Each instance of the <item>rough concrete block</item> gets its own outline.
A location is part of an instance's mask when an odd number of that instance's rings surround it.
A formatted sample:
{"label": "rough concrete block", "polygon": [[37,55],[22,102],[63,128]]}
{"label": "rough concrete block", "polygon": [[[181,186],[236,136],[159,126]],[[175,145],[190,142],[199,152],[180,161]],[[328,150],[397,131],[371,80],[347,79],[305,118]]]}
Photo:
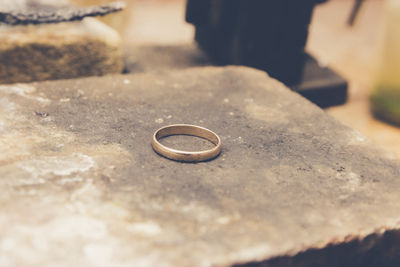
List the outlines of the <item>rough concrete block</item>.
{"label": "rough concrete block", "polygon": [[122,53],[120,47],[120,38],[117,32],[95,19],[89,18],[81,22],[74,22],[57,24],[34,26],[10,26],[0,25],[0,83],[8,83],[25,82],[71,78],[86,76],[99,76],[111,73],[121,73],[123,69]]}
{"label": "rough concrete block", "polygon": [[[341,266],[399,266],[400,178],[400,162],[374,146],[361,134],[343,125],[312,104],[262,72],[242,67],[205,67],[178,71],[100,77],[29,84],[0,86],[0,230],[0,266],[228,266],[251,263],[255,266]],[[204,126],[219,134],[223,143],[222,155],[212,161],[196,164],[183,164],[163,158],[154,153],[150,144],[153,132],[159,127],[173,123],[189,123]],[[164,140],[173,146],[184,145],[183,138]],[[199,141],[191,145],[201,147],[203,143]]]}

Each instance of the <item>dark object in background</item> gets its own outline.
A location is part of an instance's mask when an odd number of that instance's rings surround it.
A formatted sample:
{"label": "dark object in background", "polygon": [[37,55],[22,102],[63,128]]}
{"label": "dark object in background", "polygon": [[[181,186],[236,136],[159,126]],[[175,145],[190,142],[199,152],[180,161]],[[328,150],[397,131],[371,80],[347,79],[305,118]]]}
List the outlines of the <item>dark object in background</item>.
{"label": "dark object in background", "polygon": [[0,23],[3,23],[11,25],[19,25],[52,23],[56,23],[81,20],[87,17],[103,16],[105,15],[123,10],[125,7],[125,2],[115,2],[107,4],[84,8],[70,5],[51,5],[44,3],[44,4],[37,0],[28,0],[22,4],[11,0],[1,0],[0,9]]}
{"label": "dark object in background", "polygon": [[[199,45],[216,64],[224,65],[231,64],[250,66],[267,71],[271,76],[283,82],[306,97],[310,95],[313,102],[322,107],[326,107],[345,103],[347,92],[347,82],[327,68],[318,69],[319,65],[303,51],[308,37],[308,30],[312,15],[312,11],[316,4],[324,2],[327,0],[221,0],[187,0],[187,7],[186,20],[196,26],[196,40]],[[315,78],[314,71],[321,73],[323,77],[317,77],[319,88],[314,88],[315,82],[307,80],[311,77]],[[332,98],[332,88],[339,88],[337,97]],[[307,88],[308,84],[313,84],[313,88]],[[339,87],[337,87],[339,79],[341,81]],[[302,93],[303,88],[308,92]],[[317,95],[322,95],[321,100]]]}
{"label": "dark object in background", "polygon": [[250,0],[188,0],[187,9],[187,21],[196,25],[196,40],[203,49],[219,64],[238,64],[251,66],[268,71],[270,75],[290,85],[297,84],[300,80],[305,58],[304,48],[306,43],[313,8],[316,4],[326,0]]}
{"label": "dark object in background", "polygon": [[306,61],[303,68],[301,81],[296,85],[289,87],[317,105],[322,108],[326,108],[332,106],[344,104],[347,98],[347,82],[341,77],[328,67],[321,66],[316,59],[306,53]]}
{"label": "dark object in background", "polygon": [[351,12],[350,16],[348,20],[348,24],[349,26],[353,26],[356,19],[358,15],[363,3],[364,3],[364,0],[356,0],[353,8]]}

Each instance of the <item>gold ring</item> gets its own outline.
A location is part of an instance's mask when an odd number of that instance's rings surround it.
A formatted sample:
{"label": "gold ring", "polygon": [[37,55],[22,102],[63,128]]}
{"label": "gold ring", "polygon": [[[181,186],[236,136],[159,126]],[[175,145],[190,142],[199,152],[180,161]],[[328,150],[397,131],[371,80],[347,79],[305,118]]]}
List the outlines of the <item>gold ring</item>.
{"label": "gold ring", "polygon": [[[178,161],[187,162],[197,162],[206,161],[212,159],[216,157],[220,154],[221,148],[221,141],[218,135],[208,129],[199,126],[182,124],[176,124],[163,127],[159,129],[154,133],[152,142],[152,146],[155,152],[167,158]],[[211,142],[216,146],[211,149],[202,151],[184,151],[178,150],[165,146],[159,142],[160,139],[172,135],[188,135],[203,138]]]}

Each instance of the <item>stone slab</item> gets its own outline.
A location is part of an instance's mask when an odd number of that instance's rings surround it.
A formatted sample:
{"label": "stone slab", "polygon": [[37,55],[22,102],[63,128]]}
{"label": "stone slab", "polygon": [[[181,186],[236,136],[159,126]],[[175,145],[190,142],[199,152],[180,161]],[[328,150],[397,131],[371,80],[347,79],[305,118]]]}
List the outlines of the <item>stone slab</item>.
{"label": "stone slab", "polygon": [[83,21],[54,24],[19,26],[0,25],[0,84],[8,83],[25,82],[73,78],[85,76],[100,76],[112,73],[121,73],[123,69],[122,51],[120,47],[121,43],[121,39],[118,33],[108,26],[94,18],[88,18]]}
{"label": "stone slab", "polygon": [[[0,86],[0,233],[0,266],[227,266],[265,261],[263,266],[276,266],[280,258],[281,266],[369,266],[371,262],[383,262],[389,258],[376,258],[372,261],[363,256],[387,240],[383,234],[399,229],[400,215],[400,163],[389,154],[377,148],[359,133],[343,125],[312,104],[262,72],[243,67],[205,67],[178,71],[124,75],[38,83]],[[197,164],[178,163],[158,156],[150,147],[151,137],[156,128],[173,123],[189,123],[204,126],[219,134],[223,143],[222,154],[215,160]],[[355,257],[344,258],[331,247],[346,251],[346,245],[362,240],[364,246],[353,248]],[[166,140],[172,145],[185,145],[182,138]],[[317,265],[320,259],[334,258],[328,265]],[[305,253],[308,265],[299,265],[305,261],[295,261]],[[399,257],[393,257],[389,264],[399,263]],[[199,140],[190,146],[204,146]],[[397,255],[395,251],[388,250],[386,254]],[[326,251],[318,257],[318,251]],[[357,265],[353,262],[369,264]]]}

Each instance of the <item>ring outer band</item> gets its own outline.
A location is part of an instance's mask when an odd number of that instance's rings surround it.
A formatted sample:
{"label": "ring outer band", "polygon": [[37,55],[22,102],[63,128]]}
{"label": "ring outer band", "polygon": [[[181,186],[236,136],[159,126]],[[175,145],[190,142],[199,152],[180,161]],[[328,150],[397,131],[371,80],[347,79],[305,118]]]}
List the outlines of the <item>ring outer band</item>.
{"label": "ring outer band", "polygon": [[[152,143],[153,150],[160,155],[172,160],[183,162],[201,162],[213,159],[219,155],[221,151],[221,139],[217,134],[206,128],[194,125],[184,124],[175,124],[173,125],[169,125],[161,128],[156,131],[153,136]],[[188,135],[203,138],[211,142],[216,146],[211,149],[200,151],[186,151],[174,149],[166,146],[160,143],[159,140],[164,137],[171,136],[173,135]]]}

